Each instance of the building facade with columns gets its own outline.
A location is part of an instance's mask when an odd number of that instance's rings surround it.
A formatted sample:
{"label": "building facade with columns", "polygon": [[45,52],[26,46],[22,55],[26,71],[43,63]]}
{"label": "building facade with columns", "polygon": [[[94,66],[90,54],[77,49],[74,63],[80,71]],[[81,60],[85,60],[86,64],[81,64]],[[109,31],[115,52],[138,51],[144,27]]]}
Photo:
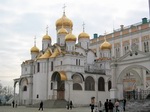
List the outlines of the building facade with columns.
{"label": "building facade with columns", "polygon": [[[142,90],[150,90],[150,22],[146,19],[148,18],[143,18],[141,22],[124,27],[125,26],[121,24],[120,29],[115,30],[111,33],[106,35],[105,37],[110,44],[112,45],[112,49],[110,50],[111,54],[111,63],[110,61],[112,87],[110,91],[110,97],[111,99],[118,98],[116,99],[121,99],[124,97],[124,93],[133,93],[133,91],[139,92]],[[104,36],[97,36],[97,34],[95,34],[95,38],[90,40],[90,48],[94,50],[99,57],[103,56],[102,55],[97,46],[98,46],[102,44],[104,39]],[[145,97],[146,97],[150,92],[145,95]]]}
{"label": "building facade with columns", "polygon": [[74,105],[79,106],[83,105],[87,105],[91,102],[91,98],[95,97],[95,102],[102,101],[103,103],[107,99],[123,99],[123,92],[150,88],[150,55],[149,51],[150,45],[150,31],[149,22],[143,19],[144,23],[142,23],[128,27],[124,27],[104,36],[99,36],[98,37],[96,33],[94,39],[90,39],[90,36],[84,31],[84,27],[80,34],[76,37],[73,33],[73,22],[68,18],[64,12],[61,18],[56,21],[57,42],[54,44],[52,44],[52,38],[48,35],[48,30],[47,28],[46,33],[42,38],[42,46],[41,51],[34,42],[34,46],[30,49],[31,54],[31,58],[24,61],[21,65],[21,77],[14,79],[14,88],[18,82],[19,84],[19,104],[22,105],[34,104],[40,102],[42,99],[43,101],[50,100],[72,100]]}

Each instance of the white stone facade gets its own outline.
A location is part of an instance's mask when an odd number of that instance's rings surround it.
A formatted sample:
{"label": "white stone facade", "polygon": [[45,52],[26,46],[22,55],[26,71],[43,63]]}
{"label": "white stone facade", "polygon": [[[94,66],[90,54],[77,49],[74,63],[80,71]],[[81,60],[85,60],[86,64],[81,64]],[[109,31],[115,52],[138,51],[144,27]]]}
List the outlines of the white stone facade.
{"label": "white stone facade", "polygon": [[[21,74],[20,78],[14,79],[15,85],[19,81],[19,104],[24,105],[33,104],[38,102],[42,100],[72,100],[75,105],[89,105],[91,101],[91,97],[95,97],[95,102],[102,101],[103,104],[106,99],[124,99],[123,92],[126,91],[140,90],[141,89],[145,90],[150,88],[150,31],[149,22],[139,24],[133,27],[133,26],[122,29],[117,30],[110,34],[105,35],[105,39],[111,44],[111,48],[107,46],[101,46],[104,42],[104,35],[90,40],[87,34],[80,37],[78,37],[78,43],[75,42],[77,38],[71,37],[66,38],[66,34],[57,34],[57,43],[52,45],[50,36],[48,37],[43,37],[41,50],[37,50],[38,48],[31,49],[31,59],[24,61],[21,65]],[[68,27],[70,20],[65,18],[67,20],[61,19],[65,22],[59,23],[59,25],[57,21],[56,28],[58,32],[61,27],[60,23],[69,33],[72,33],[72,23]],[[131,85],[127,85],[127,82],[131,83]],[[62,18],[65,16],[63,14]]]}

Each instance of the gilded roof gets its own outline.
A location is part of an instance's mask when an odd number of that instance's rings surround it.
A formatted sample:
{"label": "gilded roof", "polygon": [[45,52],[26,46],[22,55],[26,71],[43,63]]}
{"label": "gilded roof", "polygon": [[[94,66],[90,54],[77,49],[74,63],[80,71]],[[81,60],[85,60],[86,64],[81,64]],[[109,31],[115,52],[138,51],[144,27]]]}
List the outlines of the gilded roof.
{"label": "gilded roof", "polygon": [[65,41],[76,41],[76,36],[71,33],[67,34],[65,37]]}
{"label": "gilded roof", "polygon": [[52,54],[52,53],[48,48],[45,52],[39,59],[45,59],[49,58]]}
{"label": "gilded roof", "polygon": [[30,51],[33,52],[39,52],[39,49],[35,46],[33,46]]}
{"label": "gilded roof", "polygon": [[63,80],[67,80],[67,77],[65,72],[63,71],[59,71],[59,73],[62,81]]}
{"label": "gilded roof", "polygon": [[57,46],[54,50],[54,51],[50,57],[50,58],[54,58],[58,56],[61,52],[60,48]]}
{"label": "gilded roof", "polygon": [[83,38],[88,38],[89,40],[90,37],[87,33],[83,32],[79,34],[78,39]]}
{"label": "gilded roof", "polygon": [[105,38],[105,40],[100,46],[101,51],[102,50],[109,49],[109,51],[112,47],[112,45],[108,42],[106,40]]}
{"label": "gilded roof", "polygon": [[72,21],[71,20],[67,18],[65,14],[63,14],[63,16],[59,19],[56,21],[56,27],[67,26],[72,27],[73,25]]}
{"label": "gilded roof", "polygon": [[68,34],[67,30],[66,29],[62,27],[63,28],[61,28],[58,30],[58,34]]}
{"label": "gilded roof", "polygon": [[51,40],[51,37],[47,34],[45,35],[44,35],[42,40]]}

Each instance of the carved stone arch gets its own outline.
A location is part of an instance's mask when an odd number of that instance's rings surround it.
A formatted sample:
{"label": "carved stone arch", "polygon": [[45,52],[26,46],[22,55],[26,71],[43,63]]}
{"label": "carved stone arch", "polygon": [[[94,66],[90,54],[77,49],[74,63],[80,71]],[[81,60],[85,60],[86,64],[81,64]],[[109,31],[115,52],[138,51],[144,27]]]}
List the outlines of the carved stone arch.
{"label": "carved stone arch", "polygon": [[84,80],[84,78],[82,74],[80,73],[75,73],[70,77],[72,78],[74,83],[82,83]]}
{"label": "carved stone arch", "polygon": [[63,81],[67,80],[67,77],[65,72],[63,71],[56,71],[52,74],[51,79],[53,81]]}
{"label": "carved stone arch", "polygon": [[117,80],[117,82],[121,84],[122,83],[123,83],[122,79],[123,79],[124,76],[125,78],[126,73],[130,73],[134,74],[136,79],[137,79],[137,83],[135,84],[140,85],[142,84],[142,80],[141,77],[137,71],[131,69],[126,72],[120,75],[119,76]]}
{"label": "carved stone arch", "polygon": [[17,82],[19,85],[19,79],[15,79],[14,82],[14,87],[16,87]]}
{"label": "carved stone arch", "polygon": [[21,85],[22,81],[26,81],[27,86],[28,84],[28,80],[25,76],[23,79],[22,77],[19,81],[19,85]]}
{"label": "carved stone arch", "polygon": [[126,67],[124,70],[123,69],[117,79],[117,83],[122,83],[122,80],[121,80],[124,75],[125,77],[126,73],[130,72],[137,76],[138,80],[139,78],[140,83],[142,83],[142,80],[140,76],[137,71],[134,70],[134,68],[142,68],[149,72],[150,74],[150,70],[145,67],[146,66],[138,65],[133,65]]}

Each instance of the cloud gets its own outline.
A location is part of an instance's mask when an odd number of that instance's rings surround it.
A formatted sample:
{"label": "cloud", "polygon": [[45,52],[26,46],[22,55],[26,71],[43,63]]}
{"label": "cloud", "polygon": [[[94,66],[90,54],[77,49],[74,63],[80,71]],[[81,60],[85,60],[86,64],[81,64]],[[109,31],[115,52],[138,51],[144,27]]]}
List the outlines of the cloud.
{"label": "cloud", "polygon": [[125,26],[140,22],[143,17],[149,17],[148,6],[148,1],[138,0],[134,1],[128,0],[123,1],[121,0],[91,0],[93,1],[87,0],[63,0],[65,1],[59,0],[54,0],[53,2],[49,0],[14,0],[0,0],[0,15],[1,19],[0,24],[0,43],[1,41],[0,48],[0,78],[1,82],[5,83],[5,85],[9,84],[12,85],[14,78],[18,78],[21,73],[21,63],[26,60],[30,59],[30,50],[34,43],[34,37],[36,36],[37,47],[41,50],[42,38],[45,34],[47,24],[49,27],[49,34],[52,38],[52,42],[55,43],[56,41],[56,31],[55,24],[56,20],[62,16],[63,8],[62,8],[65,3],[67,7],[65,8],[66,16],[72,20],[74,25],[73,29],[73,33],[77,36],[82,32],[82,27],[83,21],[85,24],[85,31],[93,38],[93,33],[98,33],[99,35],[103,35],[105,31],[112,32],[113,27],[116,29],[118,29],[122,23]]}

